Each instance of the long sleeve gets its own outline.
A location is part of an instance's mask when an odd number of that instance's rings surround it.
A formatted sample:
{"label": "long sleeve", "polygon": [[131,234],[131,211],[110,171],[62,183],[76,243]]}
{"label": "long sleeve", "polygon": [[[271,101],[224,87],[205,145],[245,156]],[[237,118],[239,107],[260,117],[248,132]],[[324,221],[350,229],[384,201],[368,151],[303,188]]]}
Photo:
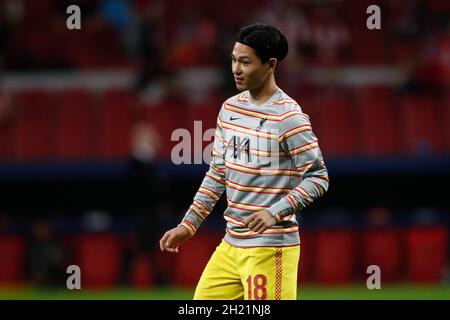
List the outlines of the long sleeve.
{"label": "long sleeve", "polygon": [[183,226],[193,235],[200,226],[202,222],[206,219],[225,189],[225,169],[224,156],[225,150],[224,145],[223,130],[219,114],[216,127],[211,161],[207,172],[193,200],[192,204],[187,211],[179,226]]}
{"label": "long sleeve", "polygon": [[308,116],[300,112],[296,112],[295,115],[288,117],[281,122],[281,128],[279,136],[279,141],[283,150],[285,150],[290,156],[295,169],[298,173],[300,177],[300,182],[291,192],[274,204],[268,209],[278,221],[287,216],[291,215],[307,206],[320,197],[328,190],[329,181],[328,174],[317,139],[313,132]]}

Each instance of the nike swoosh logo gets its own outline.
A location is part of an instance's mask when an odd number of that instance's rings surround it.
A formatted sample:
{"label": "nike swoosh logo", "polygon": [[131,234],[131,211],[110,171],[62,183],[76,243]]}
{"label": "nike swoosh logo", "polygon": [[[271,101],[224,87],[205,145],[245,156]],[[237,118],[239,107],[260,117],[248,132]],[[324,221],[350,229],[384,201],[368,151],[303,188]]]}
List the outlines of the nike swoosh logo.
{"label": "nike swoosh logo", "polygon": [[229,119],[230,121],[234,121],[235,120],[240,119],[240,117],[237,117],[235,118],[231,116]]}

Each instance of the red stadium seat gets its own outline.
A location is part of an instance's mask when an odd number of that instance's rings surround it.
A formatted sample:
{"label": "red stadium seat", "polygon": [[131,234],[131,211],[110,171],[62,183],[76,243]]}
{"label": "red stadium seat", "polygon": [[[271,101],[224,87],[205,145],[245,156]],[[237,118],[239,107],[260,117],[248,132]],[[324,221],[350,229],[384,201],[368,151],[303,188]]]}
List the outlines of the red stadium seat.
{"label": "red stadium seat", "polygon": [[414,95],[403,97],[401,104],[401,117],[403,125],[402,131],[404,147],[405,151],[411,154],[434,153],[441,153],[444,149],[443,109],[430,98],[424,96]]}
{"label": "red stadium seat", "polygon": [[297,282],[300,284],[311,283],[314,279],[314,271],[316,267],[314,263],[315,259],[315,238],[313,232],[309,232],[301,231],[300,238],[301,236],[300,257],[298,272],[298,277]]}
{"label": "red stadium seat", "polygon": [[52,94],[46,91],[40,90],[29,90],[23,91],[16,94],[13,100],[13,104],[16,109],[16,113],[15,144],[14,150],[15,158],[22,161],[45,160],[52,158],[54,155],[54,144],[55,138],[54,133],[54,124],[55,108]]}
{"label": "red stadium seat", "polygon": [[0,235],[0,284],[11,284],[16,283],[23,280],[24,263],[25,251],[25,243],[22,237],[15,235]]}
{"label": "red stadium seat", "polygon": [[392,62],[397,65],[411,63],[413,59],[417,59],[420,52],[420,48],[422,44],[420,41],[415,40],[398,39],[398,38],[388,44],[392,49],[392,58]]}
{"label": "red stadium seat", "polygon": [[444,227],[416,227],[409,229],[406,233],[407,274],[409,281],[421,283],[437,283],[443,278],[448,259],[448,239],[449,235],[448,230]]}
{"label": "red stadium seat", "polygon": [[450,10],[450,3],[446,1],[436,0],[428,0],[424,2],[424,3],[428,11],[431,12],[435,14],[439,14],[445,12],[447,12],[447,14]]}
{"label": "red stadium seat", "polygon": [[358,113],[360,120],[362,139],[362,149],[365,154],[372,155],[388,155],[400,152],[400,131],[398,127],[399,123],[396,110],[395,100],[391,93],[385,88],[368,88],[359,92],[358,99],[359,104]]}
{"label": "red stadium seat", "polygon": [[[201,147],[196,149],[192,143],[193,153],[197,153],[197,159],[202,159],[205,148],[212,142],[214,138],[214,134],[216,126],[217,119],[221,104],[222,103],[214,101],[211,101],[200,104],[189,104],[187,107],[187,116],[185,125],[187,129],[191,132],[191,136],[198,141],[202,140]],[[214,131],[210,130],[210,135],[206,136],[204,135],[209,129],[213,129]],[[209,161],[207,159],[203,158],[203,161],[207,161],[209,165]],[[206,138],[204,142],[203,137]]]}
{"label": "red stadium seat", "polygon": [[151,258],[156,260],[152,262],[154,269],[154,277],[155,281],[159,284],[168,284],[173,285],[177,276],[174,272],[167,272],[167,270],[173,270],[174,266],[176,266],[178,262],[178,255],[170,254],[158,250]]}
{"label": "red stadium seat", "polygon": [[362,237],[361,251],[362,253],[362,269],[364,272],[364,278],[367,278],[366,271],[368,266],[373,265],[379,266],[381,270],[381,280],[384,282],[393,282],[399,280],[401,263],[401,257],[400,253],[401,249],[401,238],[399,232],[394,229],[375,229],[364,231]]}
{"label": "red stadium seat", "polygon": [[136,257],[133,261],[131,267],[131,283],[134,287],[139,288],[148,288],[153,286],[154,284],[152,265],[150,262],[150,259],[148,255],[143,254]]}
{"label": "red stadium seat", "polygon": [[131,133],[133,114],[136,104],[136,98],[133,92],[125,90],[111,90],[103,93],[100,99],[98,126],[98,135],[97,146],[98,154],[101,158],[110,159],[120,159],[127,158],[130,153]]}
{"label": "red stadium seat", "polygon": [[333,230],[327,230],[319,231],[316,236],[315,271],[315,277],[319,283],[336,284],[343,284],[348,283],[353,280],[353,271],[355,260],[355,252],[353,235],[350,230],[337,229]]}
{"label": "red stadium seat", "polygon": [[207,130],[207,129],[216,127],[216,122],[221,105],[221,103],[217,101],[208,101],[208,102],[197,104],[192,103],[187,106],[188,115],[187,120],[187,128],[193,128],[194,121],[202,121],[203,130]]}
{"label": "red stadium seat", "polygon": [[309,116],[312,127],[314,132],[320,132],[320,124],[319,120],[320,114],[320,107],[317,102],[318,100],[314,94],[315,93],[307,93],[305,94],[300,94],[298,99],[296,100],[300,106],[303,112],[307,114]]}
{"label": "red stadium seat", "polygon": [[353,63],[357,65],[384,65],[387,59],[386,54],[386,50],[383,49],[384,45],[384,40],[382,37],[382,30],[370,30],[365,27],[363,28],[358,28],[353,30],[351,37],[353,56]]}
{"label": "red stadium seat", "polygon": [[318,119],[320,130],[314,130],[317,136],[322,150],[325,155],[342,156],[354,154],[359,150],[358,134],[356,124],[356,119],[353,106],[352,101],[345,96],[341,95],[328,95],[330,96],[320,97],[317,101],[317,106],[319,109],[319,119]]}
{"label": "red stadium seat", "polygon": [[58,109],[57,114],[56,143],[56,154],[59,159],[69,160],[78,159],[86,159],[92,157],[93,151],[93,147],[92,140],[95,135],[94,126],[94,110],[92,98],[89,92],[82,90],[70,90],[62,92],[59,96],[57,101]]}
{"label": "red stadium seat", "polygon": [[140,119],[145,121],[155,127],[160,137],[161,141],[160,148],[161,148],[159,153],[162,158],[166,159],[170,159],[172,148],[179,142],[171,141],[171,136],[174,130],[178,128],[184,128],[181,115],[174,110],[172,103],[165,101],[160,103],[152,105],[142,105],[140,111]]}
{"label": "red stadium seat", "polygon": [[191,288],[195,287],[210,257],[220,242],[220,238],[215,234],[208,234],[204,233],[202,234],[198,234],[193,238],[184,244],[178,255],[175,270],[176,270],[175,285],[179,287]]}
{"label": "red stadium seat", "polygon": [[14,142],[13,138],[14,138],[13,132],[14,128],[14,121],[13,117],[8,119],[3,120],[5,121],[0,121],[0,160],[11,160],[13,156],[13,148]]}
{"label": "red stadium seat", "polygon": [[43,0],[38,3],[32,0],[25,0],[23,4],[24,13],[25,17],[25,22],[29,23],[34,22],[42,22],[48,21],[48,17],[51,17],[55,12],[55,5],[54,1],[50,0]]}
{"label": "red stadium seat", "polygon": [[82,287],[96,288],[105,287],[111,287],[117,284],[119,278],[121,262],[121,244],[119,239],[116,235],[107,233],[103,233],[99,234],[87,234],[81,236],[76,245],[77,255],[81,271],[82,283]]}

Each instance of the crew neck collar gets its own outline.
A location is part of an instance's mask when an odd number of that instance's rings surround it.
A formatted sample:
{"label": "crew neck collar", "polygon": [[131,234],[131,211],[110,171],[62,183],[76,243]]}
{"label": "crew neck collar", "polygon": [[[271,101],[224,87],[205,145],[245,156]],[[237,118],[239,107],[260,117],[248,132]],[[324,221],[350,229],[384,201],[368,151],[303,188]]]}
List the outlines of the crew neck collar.
{"label": "crew neck collar", "polygon": [[252,99],[251,95],[249,91],[247,91],[248,97],[248,103],[256,107],[261,107],[270,104],[274,101],[277,100],[278,96],[282,94],[282,90],[277,86],[277,88],[273,95],[267,100],[264,103],[260,104],[256,104]]}

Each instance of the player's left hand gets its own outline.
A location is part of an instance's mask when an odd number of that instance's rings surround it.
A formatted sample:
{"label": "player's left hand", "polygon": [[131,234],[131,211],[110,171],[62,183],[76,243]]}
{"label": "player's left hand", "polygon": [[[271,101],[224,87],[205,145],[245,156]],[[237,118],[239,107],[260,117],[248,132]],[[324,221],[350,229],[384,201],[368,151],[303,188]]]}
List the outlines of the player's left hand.
{"label": "player's left hand", "polygon": [[251,215],[246,219],[244,221],[244,225],[251,230],[258,233],[262,233],[266,230],[271,227],[276,223],[276,219],[273,216],[269,211],[264,209],[256,212]]}

